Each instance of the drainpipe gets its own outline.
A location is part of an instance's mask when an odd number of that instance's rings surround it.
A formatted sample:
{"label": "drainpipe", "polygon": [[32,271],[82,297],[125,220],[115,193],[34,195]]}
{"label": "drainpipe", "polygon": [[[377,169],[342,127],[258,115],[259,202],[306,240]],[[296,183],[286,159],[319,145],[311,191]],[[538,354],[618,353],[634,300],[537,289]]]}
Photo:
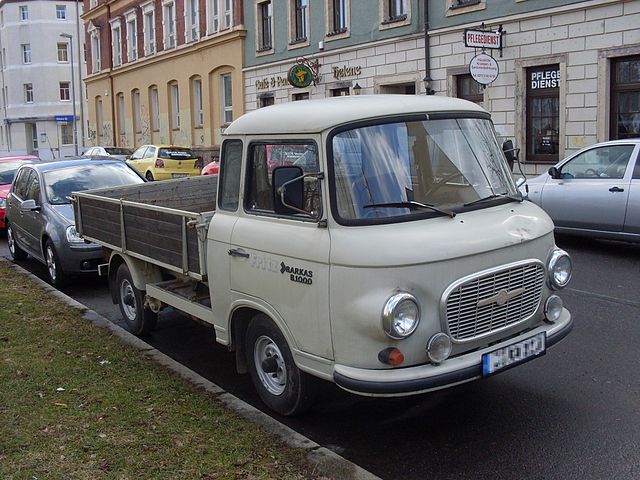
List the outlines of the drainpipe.
{"label": "drainpipe", "polygon": [[[78,1],[75,1],[75,12],[77,44],[77,52],[78,70],[77,75],[79,96],[78,94],[80,114],[81,138],[81,145],[84,151],[86,134],[85,131],[84,106],[84,98],[85,98],[82,79],[82,57],[84,50],[84,42],[80,35],[80,21]],[[78,141],[77,134],[76,136],[76,141]]]}
{"label": "drainpipe", "polygon": [[424,22],[425,36],[424,40],[425,56],[425,75],[423,81],[425,88],[425,95],[432,95],[436,92],[431,89],[430,62],[429,34],[428,32],[429,28],[429,0],[424,0]]}
{"label": "drainpipe", "polygon": [[[111,116],[112,138],[112,146],[118,146],[118,140],[116,136],[116,119],[115,104],[113,84],[113,79],[112,75],[113,67],[111,64],[108,75],[109,81],[109,95],[111,99]],[[111,29],[109,27],[107,33],[109,40],[108,44],[110,52],[112,48]],[[107,3],[107,24],[111,19],[110,3]],[[101,42],[100,47],[101,51],[103,46]]]}

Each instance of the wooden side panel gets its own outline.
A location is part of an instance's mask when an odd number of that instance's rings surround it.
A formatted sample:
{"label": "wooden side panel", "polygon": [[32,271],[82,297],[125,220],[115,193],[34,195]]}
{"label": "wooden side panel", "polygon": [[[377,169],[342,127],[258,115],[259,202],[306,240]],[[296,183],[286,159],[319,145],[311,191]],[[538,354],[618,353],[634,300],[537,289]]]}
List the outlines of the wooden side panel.
{"label": "wooden side panel", "polygon": [[81,216],[81,234],[87,236],[95,238],[115,246],[121,247],[121,233],[120,210],[120,205],[101,201],[89,198],[80,198],[79,201]]}

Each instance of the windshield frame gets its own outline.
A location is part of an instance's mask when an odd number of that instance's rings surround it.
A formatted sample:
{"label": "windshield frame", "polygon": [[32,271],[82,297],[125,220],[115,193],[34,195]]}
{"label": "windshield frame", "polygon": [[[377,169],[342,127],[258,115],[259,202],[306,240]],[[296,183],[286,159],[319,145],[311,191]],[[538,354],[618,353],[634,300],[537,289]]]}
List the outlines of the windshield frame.
{"label": "windshield frame", "polygon": [[[391,224],[415,221],[444,216],[439,212],[425,209],[415,211],[405,215],[392,216],[376,218],[365,218],[351,219],[342,217],[339,212],[336,185],[333,144],[334,137],[343,132],[363,128],[398,123],[420,122],[436,120],[475,119],[488,120],[491,124],[493,130],[494,125],[489,113],[470,111],[451,111],[445,112],[406,114],[379,118],[374,118],[341,125],[330,130],[325,144],[329,185],[330,210],[335,221],[339,224],[345,226],[358,226]],[[497,197],[467,206],[461,206],[452,210],[456,213],[462,213],[491,207],[516,201],[512,198],[506,197]],[[511,178],[514,188],[515,184]]]}

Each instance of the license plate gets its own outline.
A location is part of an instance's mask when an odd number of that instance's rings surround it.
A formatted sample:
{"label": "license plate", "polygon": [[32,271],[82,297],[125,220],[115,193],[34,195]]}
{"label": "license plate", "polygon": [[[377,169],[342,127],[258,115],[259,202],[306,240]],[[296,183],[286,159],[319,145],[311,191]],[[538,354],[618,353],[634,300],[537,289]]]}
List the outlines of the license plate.
{"label": "license plate", "polygon": [[173,173],[172,176],[172,178],[181,178],[188,177],[188,174],[186,173]]}
{"label": "license plate", "polygon": [[546,332],[541,333],[521,341],[485,354],[482,356],[483,376],[488,376],[510,367],[520,364],[537,357],[545,354],[546,346]]}

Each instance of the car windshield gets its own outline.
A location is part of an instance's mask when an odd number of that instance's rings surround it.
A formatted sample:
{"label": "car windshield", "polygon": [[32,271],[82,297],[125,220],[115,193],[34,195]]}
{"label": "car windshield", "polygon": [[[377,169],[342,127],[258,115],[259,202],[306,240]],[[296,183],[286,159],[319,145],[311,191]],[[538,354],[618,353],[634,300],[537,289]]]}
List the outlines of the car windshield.
{"label": "car windshield", "polygon": [[26,163],[33,163],[33,161],[25,160],[15,160],[17,161],[0,162],[0,185],[6,185],[11,184],[14,178],[18,168],[22,165]]}
{"label": "car windshield", "polygon": [[164,159],[177,160],[190,159],[195,157],[190,149],[186,148],[181,148],[173,147],[171,148],[160,148],[158,154],[158,158]]}
{"label": "car windshield", "polygon": [[368,126],[339,132],[332,139],[334,184],[338,217],[347,221],[371,220],[384,222],[393,217],[405,216],[408,220],[426,214],[449,214],[472,204],[483,204],[484,200],[519,196],[518,192],[498,143],[490,120],[479,118],[449,118],[421,121],[411,121]]}
{"label": "car windshield", "polygon": [[105,151],[110,155],[131,155],[133,152],[133,150],[125,148],[115,147],[114,148],[104,147]]}
{"label": "car windshield", "polygon": [[45,172],[43,177],[47,196],[49,203],[56,205],[67,204],[71,203],[71,196],[72,192],[111,187],[130,184],[143,183],[143,179],[124,163],[92,164],[86,164]]}

